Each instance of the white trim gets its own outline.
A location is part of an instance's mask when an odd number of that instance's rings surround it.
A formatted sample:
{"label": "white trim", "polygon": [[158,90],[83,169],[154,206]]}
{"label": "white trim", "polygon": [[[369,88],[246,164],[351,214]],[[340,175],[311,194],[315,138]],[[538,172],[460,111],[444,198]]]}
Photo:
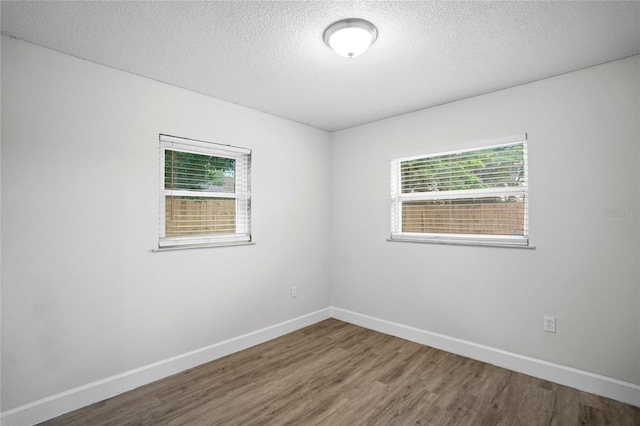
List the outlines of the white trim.
{"label": "white trim", "polygon": [[640,407],[640,385],[627,382],[597,374],[513,353],[440,334],[338,308],[331,307],[331,317],[356,325],[463,356],[521,373],[546,380],[597,395],[613,399],[624,403]]}
{"label": "white trim", "polygon": [[390,240],[394,241],[418,242],[429,243],[465,244],[472,245],[485,245],[490,246],[494,245],[513,246],[528,246],[529,240],[527,236],[504,235],[474,234],[468,234],[424,233],[398,232],[392,232]]}
{"label": "white trim", "polygon": [[213,198],[236,199],[242,196],[235,193],[223,192],[198,191],[194,190],[192,191],[188,190],[164,190],[164,195],[167,196],[178,197],[176,196],[196,197],[200,197],[204,198],[206,197]]}
{"label": "white trim", "polygon": [[168,359],[50,396],[1,413],[0,423],[9,426],[23,426],[36,424],[186,370],[281,336],[329,318],[333,318],[383,333],[484,362],[514,371],[640,407],[640,385],[517,354],[432,332],[335,307],[329,307],[314,312]]}
{"label": "white trim", "polygon": [[251,234],[215,234],[215,240],[209,236],[193,237],[188,236],[170,237],[163,237],[159,238],[158,249],[162,249],[176,247],[182,247],[223,246],[234,245],[237,243],[251,243]]}
{"label": "white trim", "polygon": [[528,140],[528,133],[524,133],[505,137],[475,141],[452,145],[435,147],[402,154],[402,153],[395,154],[389,157],[389,161],[398,160],[404,161],[422,157],[438,154],[439,155],[444,155],[456,152],[461,152],[478,149],[479,148],[491,148],[502,145],[517,144]]}
{"label": "white trim", "polygon": [[387,239],[388,242],[399,242],[423,244],[437,244],[482,247],[514,248],[535,249],[535,246],[530,245],[528,238],[524,237],[506,237],[502,239],[497,236],[475,235],[471,235],[472,238],[456,238],[456,234],[429,234],[429,238],[425,238],[423,234],[396,233],[392,233],[390,238]]}
{"label": "white trim", "polygon": [[222,357],[273,339],[326,319],[330,318],[330,308],[326,308],[252,332],[136,369],[91,383],[3,412],[0,417],[0,424],[11,426],[23,426],[36,424],[136,388]]}
{"label": "white trim", "polygon": [[185,245],[187,244],[179,245],[172,245],[165,247],[161,247],[149,250],[152,252],[164,252],[180,250],[200,249],[213,248],[224,247],[239,246],[256,245],[256,243],[252,241],[226,241],[228,242],[212,243],[197,244]]}
{"label": "white trim", "polygon": [[517,186],[513,187],[498,187],[467,190],[445,191],[422,192],[408,193],[400,193],[396,196],[401,202],[408,201],[447,200],[470,198],[483,198],[481,197],[494,198],[505,195],[526,197],[527,193],[527,187]]}
{"label": "white trim", "polygon": [[[171,136],[160,133],[159,138],[161,143],[161,147],[184,151],[186,152],[201,153],[208,154],[214,151],[214,155],[229,158],[239,158],[242,154],[249,155],[251,154],[251,149],[205,141],[180,137]],[[229,155],[230,151],[239,155]]]}

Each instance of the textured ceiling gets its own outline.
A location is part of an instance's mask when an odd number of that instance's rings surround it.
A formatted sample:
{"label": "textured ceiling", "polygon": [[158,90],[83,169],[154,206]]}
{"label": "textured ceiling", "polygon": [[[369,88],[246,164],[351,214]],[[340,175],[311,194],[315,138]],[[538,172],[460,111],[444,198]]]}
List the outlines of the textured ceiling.
{"label": "textured ceiling", "polygon": [[[640,2],[501,2],[327,1],[123,2],[110,1],[38,2],[1,1],[1,29],[4,34],[103,64],[330,131],[341,129],[528,82],[640,53]],[[339,56],[322,44],[322,31],[334,21],[354,17],[372,21],[379,30],[379,38],[366,54],[351,60]]]}

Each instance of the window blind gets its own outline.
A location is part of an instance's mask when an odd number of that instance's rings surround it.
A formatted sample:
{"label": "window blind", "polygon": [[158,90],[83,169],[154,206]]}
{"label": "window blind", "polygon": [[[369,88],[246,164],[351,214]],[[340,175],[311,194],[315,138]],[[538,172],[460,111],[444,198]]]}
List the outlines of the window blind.
{"label": "window blind", "polygon": [[160,200],[159,247],[202,245],[251,241],[250,222],[250,177],[251,151],[241,148],[161,135],[160,140],[160,167],[161,171]]}
{"label": "window blind", "polygon": [[520,135],[495,143],[489,142],[480,147],[395,159],[391,161],[391,239],[396,240],[503,245],[528,245],[528,188],[526,135]]}

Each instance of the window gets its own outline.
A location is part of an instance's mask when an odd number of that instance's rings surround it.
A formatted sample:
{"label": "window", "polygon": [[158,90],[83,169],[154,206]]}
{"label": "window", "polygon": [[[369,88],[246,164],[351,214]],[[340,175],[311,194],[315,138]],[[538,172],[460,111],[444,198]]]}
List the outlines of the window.
{"label": "window", "polygon": [[526,134],[515,137],[486,142],[472,148],[391,160],[391,240],[486,245],[528,246],[528,190]]}
{"label": "window", "polygon": [[160,168],[161,172],[160,193],[159,248],[218,245],[224,245],[251,241],[250,222],[250,179],[251,151],[247,149],[162,135],[160,135]]}

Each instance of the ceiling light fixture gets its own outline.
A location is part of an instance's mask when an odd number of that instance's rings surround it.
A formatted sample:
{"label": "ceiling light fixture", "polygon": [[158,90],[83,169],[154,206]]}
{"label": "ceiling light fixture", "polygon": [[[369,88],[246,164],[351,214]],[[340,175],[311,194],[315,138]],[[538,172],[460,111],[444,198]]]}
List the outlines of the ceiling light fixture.
{"label": "ceiling light fixture", "polygon": [[366,51],[377,38],[378,33],[376,27],[370,22],[360,19],[345,19],[331,24],[324,32],[323,38],[326,45],[340,55],[348,58],[352,58],[360,55]]}

